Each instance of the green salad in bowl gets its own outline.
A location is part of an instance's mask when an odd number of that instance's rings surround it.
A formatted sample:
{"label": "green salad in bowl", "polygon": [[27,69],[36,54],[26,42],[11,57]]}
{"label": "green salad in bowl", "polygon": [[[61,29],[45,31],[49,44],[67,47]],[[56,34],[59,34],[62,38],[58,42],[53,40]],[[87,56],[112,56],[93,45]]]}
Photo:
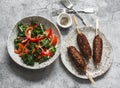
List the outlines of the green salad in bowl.
{"label": "green salad in bowl", "polygon": [[[60,37],[60,33],[56,26],[48,20],[42,17],[34,16],[35,17],[30,17],[22,19],[21,21],[17,23],[17,24],[10,34],[8,40],[8,51],[13,60],[22,66],[27,67],[33,69],[37,69],[45,67],[53,62],[57,57],[60,51],[60,42],[61,38]],[[17,60],[15,59],[19,59],[19,61]],[[12,36],[13,35],[15,36]],[[54,60],[51,60],[52,59]]]}

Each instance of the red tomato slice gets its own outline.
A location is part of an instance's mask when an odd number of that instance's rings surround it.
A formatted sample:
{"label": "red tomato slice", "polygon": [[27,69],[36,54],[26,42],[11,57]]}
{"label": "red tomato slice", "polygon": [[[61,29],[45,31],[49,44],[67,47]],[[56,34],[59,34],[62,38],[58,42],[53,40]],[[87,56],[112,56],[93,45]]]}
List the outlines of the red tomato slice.
{"label": "red tomato slice", "polygon": [[57,42],[58,38],[57,35],[53,34],[51,38],[51,43],[50,44],[55,46]]}
{"label": "red tomato slice", "polygon": [[53,53],[49,50],[44,51],[40,52],[39,56],[40,54],[41,58],[43,56],[47,56],[52,57],[53,55]]}
{"label": "red tomato slice", "polygon": [[52,28],[48,28],[50,29],[45,30],[45,33],[48,38],[50,38],[52,34]]}

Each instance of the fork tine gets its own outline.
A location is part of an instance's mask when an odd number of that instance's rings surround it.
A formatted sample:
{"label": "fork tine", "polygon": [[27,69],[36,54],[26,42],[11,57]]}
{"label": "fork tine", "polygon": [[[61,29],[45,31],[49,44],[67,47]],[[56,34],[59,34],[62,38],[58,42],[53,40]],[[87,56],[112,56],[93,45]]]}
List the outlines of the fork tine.
{"label": "fork tine", "polygon": [[62,4],[67,8],[69,9],[73,7],[73,4],[68,0],[62,0]]}
{"label": "fork tine", "polygon": [[61,1],[64,6],[68,8],[68,4],[69,5],[66,0],[63,0]]}
{"label": "fork tine", "polygon": [[68,5],[72,4],[69,0],[65,0]]}
{"label": "fork tine", "polygon": [[71,0],[66,0],[66,2],[68,2],[69,4],[73,4],[69,1]]}

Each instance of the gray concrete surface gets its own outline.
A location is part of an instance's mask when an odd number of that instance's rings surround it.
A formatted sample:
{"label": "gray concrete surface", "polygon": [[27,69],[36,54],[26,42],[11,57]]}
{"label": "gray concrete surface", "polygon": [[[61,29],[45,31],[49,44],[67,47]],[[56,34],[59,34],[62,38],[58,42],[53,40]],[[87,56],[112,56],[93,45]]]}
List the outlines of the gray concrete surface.
{"label": "gray concrete surface", "polygon": [[[63,8],[64,7],[60,4],[60,0],[0,0],[0,88],[120,88],[120,37],[120,0],[71,0],[74,4],[76,9],[80,9],[90,7],[92,7],[98,10],[97,16],[98,15],[100,19],[100,29],[106,36],[111,43],[113,48],[112,56],[113,60],[113,63],[109,71],[105,74],[95,79],[96,83],[96,84],[92,86],[88,80],[85,80],[74,77],[71,73],[69,73],[63,65],[60,59],[62,59],[60,57],[51,65],[44,69],[32,71],[34,70],[31,70],[25,69],[21,67],[11,60],[11,59],[7,51],[6,44],[8,35],[11,30],[16,23],[18,21],[22,18],[26,17],[27,16],[31,16],[36,15],[43,16],[51,20],[55,23],[56,23],[56,17],[52,16],[51,12],[55,9]],[[95,24],[95,16],[97,15],[87,15],[81,14],[83,15],[87,18],[89,22],[93,25]],[[68,32],[74,28],[72,26],[68,31],[62,30],[61,29],[63,37],[64,37]],[[79,26],[83,26],[80,20],[79,21]]]}

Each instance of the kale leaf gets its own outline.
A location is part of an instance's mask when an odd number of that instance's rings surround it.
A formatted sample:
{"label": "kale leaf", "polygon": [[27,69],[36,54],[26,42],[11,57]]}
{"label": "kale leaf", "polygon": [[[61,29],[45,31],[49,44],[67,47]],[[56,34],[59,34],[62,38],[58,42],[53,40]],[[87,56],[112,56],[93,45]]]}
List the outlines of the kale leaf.
{"label": "kale leaf", "polygon": [[15,39],[14,40],[14,45],[15,49],[18,49],[18,42],[19,44],[22,40],[22,38],[17,38]]}
{"label": "kale leaf", "polygon": [[34,20],[31,20],[31,25],[35,25],[39,22],[38,21]]}
{"label": "kale leaf", "polygon": [[40,64],[43,62],[47,61],[49,58],[45,56],[43,57],[41,57],[39,61],[39,65]]}
{"label": "kale leaf", "polygon": [[42,47],[49,48],[50,44],[50,41],[46,38],[42,40],[41,39],[41,43]]}
{"label": "kale leaf", "polygon": [[55,46],[50,46],[49,50],[54,54],[55,54],[56,50]]}
{"label": "kale leaf", "polygon": [[27,27],[28,26],[22,23],[21,23],[19,24],[18,25],[18,29],[20,33],[24,33]]}
{"label": "kale leaf", "polygon": [[31,49],[35,48],[36,43],[30,43],[28,47],[26,47],[30,50],[33,50]]}
{"label": "kale leaf", "polygon": [[31,54],[25,54],[25,52],[22,56],[22,59],[25,64],[33,66],[35,61],[34,60]]}
{"label": "kale leaf", "polygon": [[43,34],[43,32],[40,27],[39,25],[38,27],[33,30],[32,29],[31,36],[34,37],[35,37],[40,34]]}

